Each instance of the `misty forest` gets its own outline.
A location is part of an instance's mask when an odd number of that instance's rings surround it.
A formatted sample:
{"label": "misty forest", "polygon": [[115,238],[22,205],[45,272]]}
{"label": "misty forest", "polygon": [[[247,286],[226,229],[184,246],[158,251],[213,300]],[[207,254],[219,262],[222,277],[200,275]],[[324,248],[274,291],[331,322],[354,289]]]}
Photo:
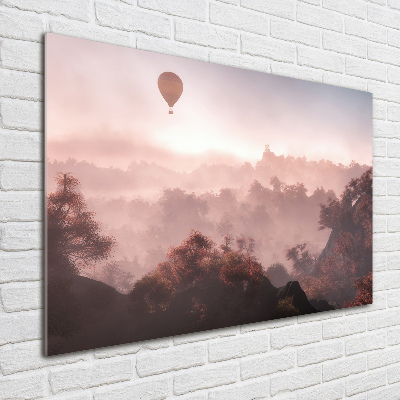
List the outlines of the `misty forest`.
{"label": "misty forest", "polygon": [[154,163],[134,162],[125,170],[111,167],[103,168],[87,162],[70,159],[63,161],[48,161],[47,237],[47,334],[49,355],[250,323],[372,303],[372,167],[353,162],[348,166],[325,160],[315,161],[289,156],[276,156],[267,145],[262,157],[254,166],[249,163],[238,165],[202,165],[190,172],[175,171]]}

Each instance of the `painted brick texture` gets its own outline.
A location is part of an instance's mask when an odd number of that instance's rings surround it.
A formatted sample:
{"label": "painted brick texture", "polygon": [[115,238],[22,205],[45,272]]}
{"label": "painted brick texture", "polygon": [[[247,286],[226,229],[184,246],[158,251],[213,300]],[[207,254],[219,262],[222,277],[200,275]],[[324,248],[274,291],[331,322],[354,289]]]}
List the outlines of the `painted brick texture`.
{"label": "painted brick texture", "polygon": [[[333,400],[347,398],[358,400],[391,400],[399,398],[400,383],[400,4],[397,0],[66,0],[2,0],[0,4],[0,400],[21,399],[88,400],[248,400],[260,399],[291,400]],[[250,325],[47,358],[43,357],[43,244],[42,239],[43,203],[43,42],[46,31],[208,61],[373,92],[374,106],[374,305],[356,309]]]}

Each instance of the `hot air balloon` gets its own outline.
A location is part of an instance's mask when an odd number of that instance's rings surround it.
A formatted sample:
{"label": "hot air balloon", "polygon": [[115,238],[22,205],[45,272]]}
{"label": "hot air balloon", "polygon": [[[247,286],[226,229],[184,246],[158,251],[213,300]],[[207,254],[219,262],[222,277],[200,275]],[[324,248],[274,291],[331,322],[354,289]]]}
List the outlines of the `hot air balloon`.
{"label": "hot air balloon", "polygon": [[173,107],[180,97],[183,91],[183,84],[179,76],[171,72],[164,72],[159,76],[158,81],[158,87],[160,92],[164,99],[167,103],[169,107],[169,114],[173,114]]}

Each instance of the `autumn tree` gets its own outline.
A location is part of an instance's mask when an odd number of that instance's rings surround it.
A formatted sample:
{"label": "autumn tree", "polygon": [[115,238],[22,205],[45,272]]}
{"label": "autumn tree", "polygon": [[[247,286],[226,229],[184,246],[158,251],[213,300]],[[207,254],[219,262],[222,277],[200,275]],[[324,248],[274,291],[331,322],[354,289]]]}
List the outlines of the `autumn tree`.
{"label": "autumn tree", "polygon": [[78,190],[79,181],[71,175],[58,173],[56,177],[57,185],[56,192],[48,194],[47,203],[47,275],[48,281],[47,304],[48,332],[49,336],[61,336],[67,338],[79,330],[86,317],[82,307],[72,289],[72,278],[85,266],[94,261],[99,261],[109,256],[114,243],[113,238],[100,235],[100,226],[94,219],[94,214],[88,211],[83,197]]}
{"label": "autumn tree", "polygon": [[[61,273],[77,273],[79,269],[94,261],[98,261],[108,257],[114,244],[114,238],[100,235],[100,224],[94,220],[94,213],[88,211],[82,194],[78,191],[79,181],[70,174],[64,174],[60,173],[56,175],[57,187],[56,192],[48,194],[47,205],[47,226],[48,248],[48,258],[49,272],[57,270]],[[59,270],[64,266],[64,271]],[[63,260],[62,264],[57,261]]]}

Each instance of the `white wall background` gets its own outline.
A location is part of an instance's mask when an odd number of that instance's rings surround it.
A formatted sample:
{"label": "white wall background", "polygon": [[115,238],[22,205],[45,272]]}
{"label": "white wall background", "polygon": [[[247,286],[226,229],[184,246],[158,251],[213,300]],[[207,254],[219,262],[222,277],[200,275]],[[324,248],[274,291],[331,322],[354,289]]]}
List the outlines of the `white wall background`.
{"label": "white wall background", "polygon": [[[310,400],[314,399],[395,400],[400,396],[400,0],[119,0],[0,0],[0,359],[0,399],[145,400],[246,400],[272,398],[276,400]],[[177,55],[373,92],[374,125],[374,305],[360,308],[287,319],[80,353],[59,357],[46,358],[42,357],[43,293],[42,223],[43,219],[43,35],[46,31]]]}

